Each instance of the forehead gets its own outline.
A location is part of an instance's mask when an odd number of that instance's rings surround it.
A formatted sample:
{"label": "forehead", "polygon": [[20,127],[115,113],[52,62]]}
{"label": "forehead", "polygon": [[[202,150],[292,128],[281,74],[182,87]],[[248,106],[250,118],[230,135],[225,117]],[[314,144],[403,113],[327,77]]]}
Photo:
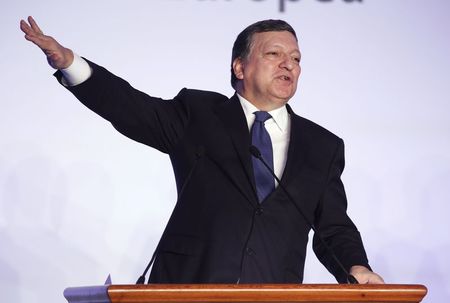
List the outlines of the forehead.
{"label": "forehead", "polygon": [[285,49],[290,52],[295,51],[299,52],[299,48],[297,40],[293,34],[287,31],[271,31],[267,32],[255,33],[252,38],[251,48],[263,48],[277,46]]}

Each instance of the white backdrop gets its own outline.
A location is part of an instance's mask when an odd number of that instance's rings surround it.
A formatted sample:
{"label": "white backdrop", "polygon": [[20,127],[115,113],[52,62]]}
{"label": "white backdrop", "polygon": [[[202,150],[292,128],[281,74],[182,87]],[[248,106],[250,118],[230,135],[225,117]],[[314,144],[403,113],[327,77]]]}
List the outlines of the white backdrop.
{"label": "white backdrop", "polygon": [[[448,302],[450,298],[450,263],[447,256],[449,251],[450,149],[449,91],[450,79],[450,2],[446,0],[368,0],[356,1],[220,0],[96,1],[80,0],[75,2],[16,0],[0,4],[0,86],[0,291],[3,302],[63,302],[62,292],[65,287],[103,283],[110,272],[114,283],[134,283],[148,261],[171,211],[176,196],[173,176],[168,157],[122,136],[106,122],[88,110],[55,81],[42,53],[24,39],[18,25],[20,19],[33,14],[43,30],[80,54],[102,65],[131,82],[135,87],[156,96],[171,98],[183,87],[215,90],[231,96],[233,92],[229,84],[229,64],[232,43],[241,29],[257,20],[269,18],[284,18],[297,30],[303,55],[299,91],[290,103],[296,112],[326,127],[345,140],[347,165],[343,176],[349,200],[349,212],[362,233],[372,266],[389,283],[420,283],[428,286],[429,294],[424,302]],[[305,274],[305,283],[335,282],[309,250]],[[285,3],[285,12],[279,12],[280,2]]]}

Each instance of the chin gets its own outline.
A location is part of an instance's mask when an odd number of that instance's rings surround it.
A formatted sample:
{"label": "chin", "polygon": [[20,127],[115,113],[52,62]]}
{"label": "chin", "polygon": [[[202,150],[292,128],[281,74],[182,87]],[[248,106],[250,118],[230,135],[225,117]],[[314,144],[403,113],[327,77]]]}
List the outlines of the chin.
{"label": "chin", "polygon": [[270,110],[273,110],[281,107],[285,105],[289,100],[289,98],[285,98],[277,97],[278,98],[273,98],[270,106]]}
{"label": "chin", "polygon": [[282,103],[284,104],[288,102],[293,96],[293,94],[281,94],[283,95],[279,95],[275,98],[277,99],[276,103]]}
{"label": "chin", "polygon": [[295,93],[295,90],[290,89],[288,90],[281,90],[277,91],[274,95],[275,97],[281,100],[286,100],[286,101],[293,97]]}

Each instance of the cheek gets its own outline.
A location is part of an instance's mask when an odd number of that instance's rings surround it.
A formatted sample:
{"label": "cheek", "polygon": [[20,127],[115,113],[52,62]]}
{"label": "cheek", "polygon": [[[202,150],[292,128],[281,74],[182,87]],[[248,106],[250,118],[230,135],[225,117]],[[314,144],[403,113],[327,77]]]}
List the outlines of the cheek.
{"label": "cheek", "polygon": [[300,76],[300,72],[295,75],[294,86],[297,87]]}

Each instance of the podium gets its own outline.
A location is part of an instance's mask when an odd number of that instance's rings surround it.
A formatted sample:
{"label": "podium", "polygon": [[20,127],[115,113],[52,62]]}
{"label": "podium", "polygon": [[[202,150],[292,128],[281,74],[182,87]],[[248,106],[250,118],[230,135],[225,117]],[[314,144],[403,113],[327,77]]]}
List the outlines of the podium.
{"label": "podium", "polygon": [[420,285],[389,284],[377,285],[318,284],[150,284],[146,285],[112,285],[77,287],[69,287],[63,293],[69,303],[194,303],[198,302],[207,303],[227,303],[238,302],[242,303],[265,302],[277,303],[286,302],[319,302],[323,303],[352,302],[370,302],[374,303],[395,302],[421,302],[427,292],[426,286]]}

